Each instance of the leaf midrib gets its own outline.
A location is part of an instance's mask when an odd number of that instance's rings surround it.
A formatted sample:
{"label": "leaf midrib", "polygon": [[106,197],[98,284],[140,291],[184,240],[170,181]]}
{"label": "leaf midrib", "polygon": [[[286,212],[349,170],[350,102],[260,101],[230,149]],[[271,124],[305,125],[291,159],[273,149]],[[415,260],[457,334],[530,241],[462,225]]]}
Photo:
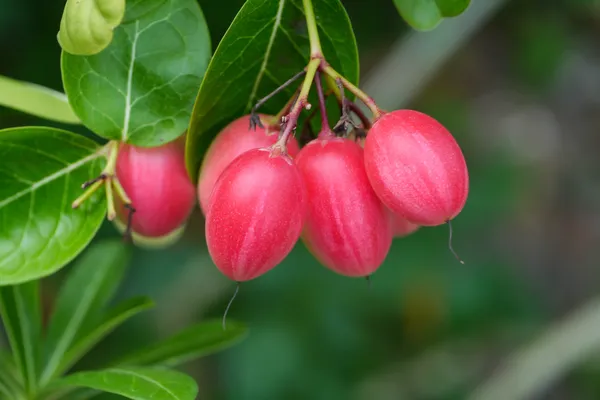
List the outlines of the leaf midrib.
{"label": "leaf midrib", "polygon": [[149,377],[135,372],[136,371],[121,369],[110,369],[105,371],[111,371],[118,374],[128,375],[136,377],[139,379],[155,384],[158,387],[162,389],[174,399],[179,400],[178,396],[166,387],[159,382]]}
{"label": "leaf midrib", "polygon": [[34,183],[30,186],[1,201],[0,202],[0,209],[6,206],[24,196],[56,180],[95,159],[102,155],[97,152],[95,152],[77,161]]}
{"label": "leaf midrib", "polygon": [[272,51],[272,47],[277,35],[277,31],[281,25],[281,21],[284,7],[287,0],[280,0],[274,23],[270,37],[265,51],[265,55],[259,71],[255,79],[255,81],[246,106],[246,110],[251,108],[253,100],[255,96],[267,66],[271,51]]}

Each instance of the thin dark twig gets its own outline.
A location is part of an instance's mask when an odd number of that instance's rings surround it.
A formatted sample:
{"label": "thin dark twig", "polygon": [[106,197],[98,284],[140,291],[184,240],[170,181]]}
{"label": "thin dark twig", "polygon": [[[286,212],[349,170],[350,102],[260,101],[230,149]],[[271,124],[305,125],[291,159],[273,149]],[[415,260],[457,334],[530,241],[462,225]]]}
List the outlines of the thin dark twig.
{"label": "thin dark twig", "polygon": [[341,99],[341,116],[339,120],[333,128],[333,132],[346,134],[348,125],[349,124],[356,128],[357,126],[353,121],[349,114],[349,107],[348,100],[345,95],[345,89],[342,80],[338,78],[336,79],[336,83],[340,91]]}
{"label": "thin dark twig", "polygon": [[281,85],[272,92],[258,101],[252,109],[251,111],[250,124],[250,129],[255,129],[257,125],[262,128],[264,128],[257,114],[257,110],[268,101],[273,97],[285,89],[295,81],[306,74],[306,70],[302,70]]}
{"label": "thin dark twig", "polygon": [[136,211],[136,209],[130,204],[125,204],[124,208],[128,209],[127,221],[126,228],[124,233],[123,238],[125,241],[132,242],[132,226],[133,216]]}
{"label": "thin dark twig", "polygon": [[240,286],[240,282],[237,282],[235,291],[234,292],[227,306],[223,315],[222,324],[223,331],[224,330],[226,330],[226,318],[229,310],[231,306],[239,291]]}
{"label": "thin dark twig", "polygon": [[88,181],[84,182],[81,186],[82,189],[85,189],[97,182],[102,180],[106,180],[107,176],[104,172],[97,177]]}
{"label": "thin dark twig", "polygon": [[347,106],[349,107],[350,111],[352,111],[360,120],[363,125],[363,128],[368,130],[371,126],[371,122],[356,103],[348,99],[346,99]]}
{"label": "thin dark twig", "polygon": [[325,132],[331,135],[331,128],[330,130],[328,119],[325,99],[321,79],[321,72],[317,72],[315,76],[315,84],[316,84],[320,110],[321,114],[321,133]]}
{"label": "thin dark twig", "polygon": [[449,237],[448,246],[450,250],[455,257],[461,264],[465,264],[463,260],[461,260],[461,259],[455,251],[452,244],[453,231],[451,221],[449,220],[448,219],[447,223],[449,227]]}

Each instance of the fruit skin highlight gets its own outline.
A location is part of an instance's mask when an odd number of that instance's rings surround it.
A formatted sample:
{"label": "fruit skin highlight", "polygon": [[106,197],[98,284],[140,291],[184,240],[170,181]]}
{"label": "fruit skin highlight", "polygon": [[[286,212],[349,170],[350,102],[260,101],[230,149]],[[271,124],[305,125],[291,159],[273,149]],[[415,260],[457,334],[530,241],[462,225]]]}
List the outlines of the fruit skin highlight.
{"label": "fruit skin highlight", "polygon": [[[132,229],[135,236],[151,238],[160,238],[168,236],[177,230],[182,229],[192,211],[195,204],[195,188],[188,176],[185,166],[183,140],[177,140],[158,147],[150,148],[137,147],[127,144],[121,144],[119,150],[116,163],[116,176],[131,200],[135,211],[132,221]],[[128,211],[121,202],[117,202],[117,211],[118,225],[122,227],[126,224]]]}
{"label": "fruit skin highlight", "polygon": [[281,262],[289,253],[299,238],[306,214],[306,192],[299,171],[289,155],[283,154],[277,149],[261,148],[247,151],[238,157],[222,172],[215,185],[209,200],[208,212],[206,218],[206,238],[209,252],[217,268],[225,275],[231,279],[239,282],[253,279],[267,272]]}
{"label": "fruit skin highlight", "polygon": [[365,173],[362,148],[352,140],[332,137],[313,140],[302,149],[295,160],[306,185],[308,197],[308,211],[302,238],[307,247],[320,262],[330,269],[342,275],[354,277],[363,277],[371,275],[383,262],[391,246],[392,236],[389,214],[372,189]]}
{"label": "fruit skin highlight", "polygon": [[384,115],[375,122],[369,132],[364,145],[366,171],[374,191],[391,211],[413,223],[425,226],[435,226],[448,222],[458,215],[465,205],[469,189],[469,180],[467,166],[461,150],[453,136],[436,120],[420,112],[409,110],[397,110]]}
{"label": "fruit skin highlight", "polygon": [[[270,128],[266,121],[273,118],[267,115],[259,114],[265,128],[256,125],[256,130],[250,129],[250,115],[246,115],[235,120],[225,127],[216,137],[208,149],[200,168],[197,191],[201,210],[206,215],[210,195],[219,176],[223,171],[236,157],[249,150],[273,145],[277,141],[279,130]],[[299,145],[294,137],[290,137],[287,144],[289,156],[295,157],[299,150]]]}

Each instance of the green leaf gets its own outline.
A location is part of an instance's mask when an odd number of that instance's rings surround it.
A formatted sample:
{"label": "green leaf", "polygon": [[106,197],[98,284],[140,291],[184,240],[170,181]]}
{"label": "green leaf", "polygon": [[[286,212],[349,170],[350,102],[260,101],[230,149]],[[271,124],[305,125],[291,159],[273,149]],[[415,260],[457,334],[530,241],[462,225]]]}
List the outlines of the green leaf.
{"label": "green leaf", "polygon": [[[269,93],[305,67],[309,59],[309,44],[301,0],[248,0],[237,15],[217,48],[208,68],[197,97],[187,137],[186,152],[186,162],[189,174],[195,182],[203,156],[214,137],[227,123],[249,112],[256,101]],[[327,61],[350,81],[357,83],[359,71],[358,56],[354,34],[346,12],[339,0],[318,0],[313,3],[323,51]],[[275,115],[292,96],[297,86],[292,86],[273,99],[259,111]]]}
{"label": "green leaf", "polygon": [[441,22],[443,18],[459,16],[470,5],[470,0],[393,0],[400,14],[405,21],[415,29],[424,31],[433,29]]}
{"label": "green leaf", "polygon": [[[121,140],[140,146],[152,147],[168,142],[182,135],[187,127],[195,96],[210,56],[210,43],[208,29],[202,13],[196,0],[163,0],[157,7],[144,6],[138,1],[129,2],[125,20],[115,31],[113,41],[103,52],[90,56],[75,56],[63,51],[62,58],[63,85],[75,112],[86,126],[99,135],[107,139]],[[134,13],[140,19],[131,19],[130,13]],[[156,4],[159,0],[154,0],[147,3]]]}
{"label": "green leaf", "polygon": [[32,393],[36,390],[39,365],[41,330],[41,322],[39,288],[39,281],[34,281],[19,285],[0,287],[0,311],[17,367],[20,371],[27,393]]}
{"label": "green leaf", "polygon": [[597,353],[600,347],[600,298],[596,298],[550,328],[532,343],[528,344],[509,358],[501,369],[479,388],[475,392],[469,399],[473,400],[522,400],[534,398],[578,364]]}
{"label": "green leaf", "polygon": [[8,398],[19,398],[16,394],[21,392],[22,390],[19,383],[18,383],[20,371],[17,371],[13,355],[7,351],[1,350],[0,353],[0,392],[5,394],[8,393]]}
{"label": "green leaf", "polygon": [[228,321],[226,331],[223,330],[221,321],[216,320],[198,324],[186,329],[165,340],[139,350],[130,355],[126,356],[117,362],[120,365],[162,365],[173,366],[217,352],[238,343],[246,336],[247,330],[245,326],[233,321]]}
{"label": "green leaf", "polygon": [[15,80],[4,76],[0,76],[0,105],[37,116],[46,119],[69,124],[80,124],[79,118],[75,114],[72,109],[65,94],[53,90],[36,84]]}
{"label": "green leaf", "polygon": [[79,261],[62,288],[59,295],[54,312],[50,320],[45,348],[45,363],[41,378],[42,385],[48,383],[57,373],[62,372],[59,368],[63,361],[63,357],[70,349],[77,336],[85,325],[97,321],[104,307],[113,295],[116,288],[119,284],[129,260],[129,251],[123,242],[119,240],[101,242],[90,248]]}
{"label": "green leaf", "polygon": [[63,357],[57,370],[60,374],[66,371],[101,340],[110,333],[117,327],[127,320],[140,312],[151,308],[154,304],[152,300],[146,297],[136,297],[124,301],[115,307],[106,314],[101,322],[75,342],[68,352]]}
{"label": "green leaf", "polygon": [[56,386],[67,386],[89,388],[116,394],[135,400],[195,400],[198,390],[196,382],[189,376],[179,372],[165,369],[153,368],[113,368],[97,371],[89,371],[76,373],[56,382]]}
{"label": "green leaf", "polygon": [[120,24],[125,12],[125,0],[67,0],[61,21],[58,36],[59,43],[64,50],[72,54],[81,55],[92,55],[100,52],[110,44],[113,37],[113,30]]}
{"label": "green leaf", "polygon": [[0,130],[0,226],[0,285],[16,284],[51,274],[73,259],[91,240],[102,223],[106,210],[103,193],[98,193],[93,196],[77,210],[72,209],[71,204],[81,193],[81,184],[99,175],[104,161],[100,157],[98,145],[89,139],[66,131],[43,127],[24,127]]}

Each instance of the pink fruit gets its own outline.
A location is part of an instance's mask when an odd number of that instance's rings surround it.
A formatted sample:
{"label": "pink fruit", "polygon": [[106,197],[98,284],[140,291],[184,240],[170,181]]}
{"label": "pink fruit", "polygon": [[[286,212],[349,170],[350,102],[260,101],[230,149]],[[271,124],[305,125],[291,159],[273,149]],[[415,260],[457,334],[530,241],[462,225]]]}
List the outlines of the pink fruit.
{"label": "pink fruit", "polygon": [[290,252],[300,236],[306,209],[306,193],[299,171],[290,157],[270,148],[248,150],[233,161],[221,174],[215,185],[210,198],[206,220],[206,238],[209,252],[217,268],[230,279],[240,282],[253,279],[267,272],[281,262]]}
{"label": "pink fruit", "polygon": [[[128,144],[122,144],[119,150],[116,165],[116,174],[119,181],[132,202],[135,211],[132,221],[132,231],[142,236],[155,238],[167,235],[179,228],[184,224],[192,211],[195,203],[195,189],[186,172],[184,161],[184,149],[181,141],[177,140],[159,147],[151,148],[136,147]],[[126,223],[128,211],[122,204],[118,204],[117,211],[121,223]]]}
{"label": "pink fruit", "polygon": [[420,112],[409,110],[397,110],[384,115],[374,123],[367,136],[364,149],[366,171],[374,191],[391,211],[416,224],[427,226],[433,226],[443,224],[456,217],[464,206],[468,195],[469,181],[466,163],[460,148],[451,134],[436,120]]}
{"label": "pink fruit", "polygon": [[390,212],[389,217],[391,222],[393,237],[404,237],[409,235],[419,229],[419,225],[410,222],[405,219],[394,214]]}
{"label": "pink fruit", "polygon": [[[275,143],[278,138],[278,130],[272,130],[265,122],[268,116],[260,115],[265,128],[256,127],[256,130],[249,129],[250,120],[250,116],[246,115],[232,122],[223,129],[217,136],[209,148],[205,156],[199,173],[198,196],[202,211],[206,214],[209,200],[213,187],[219,176],[222,172],[236,157],[249,150],[263,147],[267,147]],[[299,150],[298,144],[295,138],[291,137],[288,142],[288,152],[291,157],[295,157]]]}
{"label": "pink fruit", "polygon": [[369,276],[382,264],[391,246],[392,235],[388,212],[372,189],[365,173],[362,148],[352,140],[331,137],[313,140],[302,149],[295,160],[300,170],[306,186],[308,198],[308,211],[302,236],[303,240],[312,253],[327,267],[340,274],[354,277]]}

